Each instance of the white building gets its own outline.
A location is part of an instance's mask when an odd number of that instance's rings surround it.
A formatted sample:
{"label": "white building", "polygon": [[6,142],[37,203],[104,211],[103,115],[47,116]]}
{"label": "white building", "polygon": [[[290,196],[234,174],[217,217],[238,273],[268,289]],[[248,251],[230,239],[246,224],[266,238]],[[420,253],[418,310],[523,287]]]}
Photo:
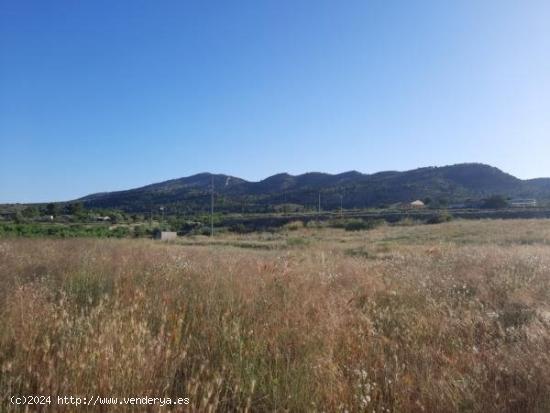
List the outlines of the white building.
{"label": "white building", "polygon": [[155,234],[155,239],[158,239],[164,241],[173,240],[177,239],[177,232],[165,231],[160,231]]}
{"label": "white building", "polygon": [[423,208],[425,207],[425,203],[424,202],[420,200],[417,200],[410,203],[410,207],[415,208]]}

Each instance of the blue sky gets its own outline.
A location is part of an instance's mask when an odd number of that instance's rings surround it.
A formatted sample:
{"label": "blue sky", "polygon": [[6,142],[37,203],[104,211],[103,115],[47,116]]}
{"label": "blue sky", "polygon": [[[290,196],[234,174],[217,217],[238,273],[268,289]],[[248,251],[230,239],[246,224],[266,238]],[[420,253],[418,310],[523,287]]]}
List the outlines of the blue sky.
{"label": "blue sky", "polygon": [[354,169],[366,173],[473,161],[489,163],[522,178],[550,176],[550,4],[547,0],[375,1],[293,1],[145,1],[133,0],[53,1],[0,0],[0,202],[67,200],[100,191],[124,189],[205,171],[225,173],[256,181],[278,172],[302,173],[308,171],[341,172]]}

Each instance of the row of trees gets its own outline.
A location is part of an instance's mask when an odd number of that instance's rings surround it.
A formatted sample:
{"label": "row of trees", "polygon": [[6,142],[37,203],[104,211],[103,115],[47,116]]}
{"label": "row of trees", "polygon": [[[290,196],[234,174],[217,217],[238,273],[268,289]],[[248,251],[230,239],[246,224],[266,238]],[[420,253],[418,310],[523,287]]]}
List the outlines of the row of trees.
{"label": "row of trees", "polygon": [[[50,203],[42,205],[31,205],[18,212],[16,220],[34,219],[39,217],[48,216],[58,217],[64,215],[70,216],[79,221],[95,221],[99,217],[109,217],[109,221],[113,223],[122,222],[134,223],[143,222],[147,220],[153,220],[162,221],[164,216],[160,212],[144,214],[134,213],[130,214],[119,210],[109,209],[87,209],[80,201],[66,204]],[[494,209],[500,209],[508,207],[508,201],[504,196],[496,195],[484,200],[478,204],[481,208]],[[433,200],[427,196],[423,201],[428,206],[434,208],[444,208],[448,205],[448,201],[443,199]],[[262,212],[296,212],[303,211],[303,208],[281,208],[265,206]],[[181,214],[177,213],[173,214],[167,214],[167,221],[187,221],[181,218]],[[199,221],[205,220],[210,217],[202,216],[198,216],[194,214]],[[291,205],[297,207],[293,204],[285,204],[285,207]],[[179,225],[175,222],[171,222],[175,226]]]}
{"label": "row of trees", "polygon": [[83,204],[79,202],[75,203],[70,203],[65,205],[54,203],[49,203],[45,205],[38,205],[40,206],[32,205],[28,206],[21,211],[21,216],[28,218],[33,218],[39,216],[46,215],[57,216],[62,214],[73,215],[79,215],[85,211]]}
{"label": "row of trees", "polygon": [[83,204],[79,202],[65,204],[51,203],[40,205],[30,205],[17,212],[15,217],[15,221],[22,222],[29,220],[35,220],[41,218],[47,218],[52,217],[57,221],[64,221],[68,219],[72,221],[85,222],[89,222],[96,221],[100,218],[108,217],[108,221],[113,223],[122,222],[139,222],[145,219],[143,215],[137,214],[127,214],[122,211],[117,210],[93,209],[86,209]]}

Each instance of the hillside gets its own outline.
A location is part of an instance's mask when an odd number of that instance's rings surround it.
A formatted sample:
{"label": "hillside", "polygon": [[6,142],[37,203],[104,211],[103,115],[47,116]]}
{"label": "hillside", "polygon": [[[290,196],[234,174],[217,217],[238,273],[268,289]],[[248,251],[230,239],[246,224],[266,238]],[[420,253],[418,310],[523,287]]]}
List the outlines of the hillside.
{"label": "hillside", "polygon": [[322,208],[327,210],[339,208],[341,200],[344,208],[355,208],[378,207],[400,202],[429,198],[435,202],[446,203],[463,202],[467,200],[479,200],[492,195],[498,194],[510,197],[530,197],[542,200],[550,199],[550,179],[544,178],[529,180],[521,180],[494,167],[482,164],[459,164],[450,166],[421,168],[404,172],[390,171],[368,174],[352,171],[334,175],[325,173],[313,172],[295,176],[284,173],[274,175],[258,182],[252,182],[228,175],[203,173],[124,191],[97,193],[78,199],[90,208],[117,208],[130,212],[144,212],[163,206],[174,212],[208,211],[210,203],[210,190],[213,182],[217,211],[250,212],[271,211],[274,207],[291,204],[308,209],[317,208],[320,193]]}

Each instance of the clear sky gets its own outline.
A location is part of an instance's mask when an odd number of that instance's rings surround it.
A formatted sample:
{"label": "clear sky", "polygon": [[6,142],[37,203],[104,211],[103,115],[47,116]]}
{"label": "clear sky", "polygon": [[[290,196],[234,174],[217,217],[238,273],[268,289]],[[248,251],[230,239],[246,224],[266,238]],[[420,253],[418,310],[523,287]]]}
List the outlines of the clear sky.
{"label": "clear sky", "polygon": [[354,169],[365,173],[476,161],[491,164],[524,179],[550,175],[550,0],[435,0],[431,1],[351,0],[198,1],[92,0],[0,0],[0,202],[66,200],[100,191],[125,189],[205,171],[229,174],[256,181],[278,172],[301,173],[309,171],[340,172]]}

